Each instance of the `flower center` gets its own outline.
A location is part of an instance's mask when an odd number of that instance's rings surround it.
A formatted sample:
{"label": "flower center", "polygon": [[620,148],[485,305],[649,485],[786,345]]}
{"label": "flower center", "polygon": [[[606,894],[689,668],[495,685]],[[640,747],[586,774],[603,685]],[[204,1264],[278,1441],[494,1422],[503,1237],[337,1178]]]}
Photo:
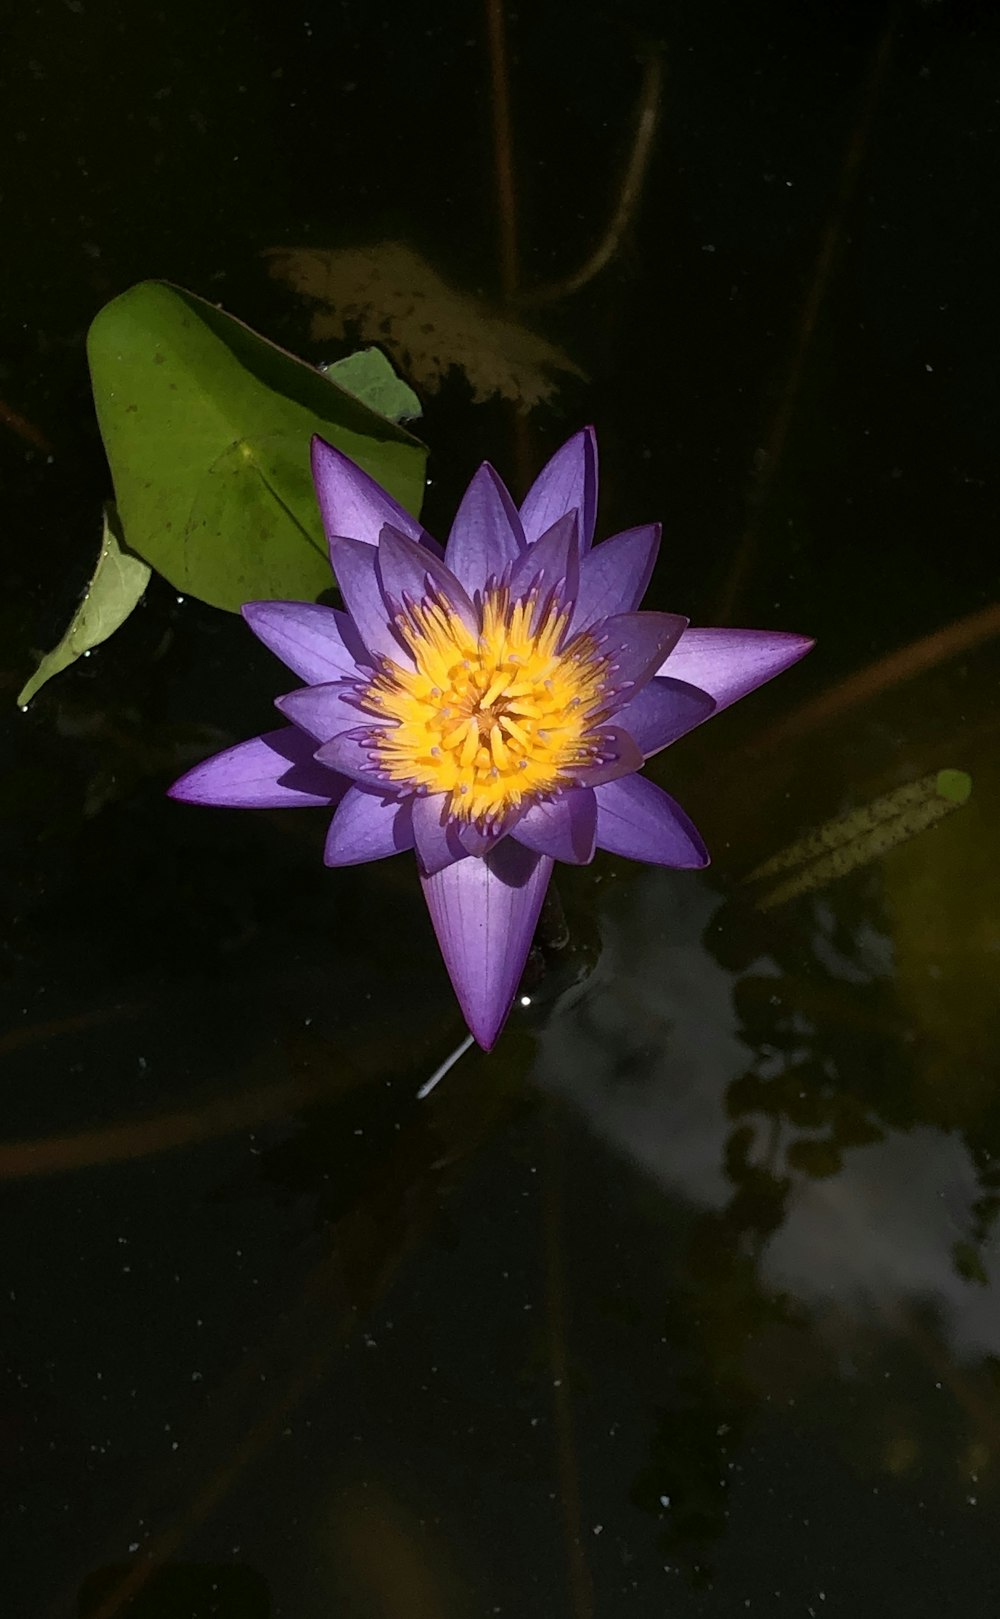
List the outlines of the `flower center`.
{"label": "flower center", "polygon": [[395,619],[395,628],[412,655],[414,667],[406,668],[385,657],[361,697],[362,706],[388,723],[372,732],[371,745],[378,765],[391,780],[423,792],[450,794],[449,813],[464,820],[494,825],[525,802],[566,788],[600,756],[599,726],[606,716],[609,688],[607,662],[586,630],[563,644],[572,609],[555,602],[541,603],[536,592],[512,602],[506,586],[493,586],[484,593],[478,637],[443,599],[433,595],[406,606]]}

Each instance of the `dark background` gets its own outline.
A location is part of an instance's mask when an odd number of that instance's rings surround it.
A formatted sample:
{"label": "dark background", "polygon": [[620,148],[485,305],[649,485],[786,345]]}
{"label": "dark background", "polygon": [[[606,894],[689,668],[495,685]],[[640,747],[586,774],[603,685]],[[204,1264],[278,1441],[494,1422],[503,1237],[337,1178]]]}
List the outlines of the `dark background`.
{"label": "dark background", "polygon": [[[264,248],[406,242],[457,287],[498,301],[501,285],[487,7],[179,3],[120,7],[70,0],[12,8],[4,26],[0,199],[6,248],[0,306],[0,477],[5,498],[2,991],[4,1261],[0,1440],[9,1614],[122,1613],[121,1580],[132,1577],[151,1613],[264,1612],[295,1616],[875,1614],[985,1619],[996,1614],[1000,1324],[995,1297],[1000,933],[996,628],[961,628],[997,599],[999,13],[987,3],[685,3],[506,7],[521,292],[568,277],[589,256],[613,211],[650,52],[664,69],[656,141],[641,198],[611,265],[578,292],[523,314],[586,372],[525,418],[502,400],[474,406],[460,371],[423,404],[432,480],[424,516],[439,533],[484,454],[518,486],[581,421],[596,422],[602,447],[602,534],[660,517],[666,537],[650,606],[817,635],[809,661],[656,763],[706,834],[716,862],[704,876],[644,872],[603,857],[563,885],[574,937],[567,957],[536,976],[494,1055],[469,1054],[424,1105],[414,1092],[463,1035],[409,860],[330,874],[320,862],[324,818],[185,811],[162,790],[194,757],[266,727],[285,673],[237,622],[152,583],[144,605],[116,637],[18,712],[14,700],[39,650],[55,643],[91,569],[108,480],[87,385],[84,332],[104,301],[149,275],[178,281],[316,362],[306,305],[265,273]],[[972,772],[971,805],[840,883],[761,915],[741,879],[794,836],[946,765]]]}

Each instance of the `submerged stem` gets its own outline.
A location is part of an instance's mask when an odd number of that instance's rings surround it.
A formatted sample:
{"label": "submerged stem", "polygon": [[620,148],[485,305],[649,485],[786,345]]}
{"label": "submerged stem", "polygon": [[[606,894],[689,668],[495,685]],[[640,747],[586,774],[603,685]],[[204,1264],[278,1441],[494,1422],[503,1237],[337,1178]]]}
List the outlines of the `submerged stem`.
{"label": "submerged stem", "polygon": [[491,97],[495,180],[497,193],[501,282],[504,301],[509,302],[516,293],[518,281],[518,259],[515,184],[505,17],[503,0],[486,0],[486,17],[491,75]]}
{"label": "submerged stem", "polygon": [[612,216],[600,241],[577,271],[562,280],[535,288],[519,297],[520,307],[533,308],[554,303],[579,291],[598,275],[617,254],[639,204],[653,147],[661,100],[664,68],[661,53],[651,48],[645,60],[632,144]]}

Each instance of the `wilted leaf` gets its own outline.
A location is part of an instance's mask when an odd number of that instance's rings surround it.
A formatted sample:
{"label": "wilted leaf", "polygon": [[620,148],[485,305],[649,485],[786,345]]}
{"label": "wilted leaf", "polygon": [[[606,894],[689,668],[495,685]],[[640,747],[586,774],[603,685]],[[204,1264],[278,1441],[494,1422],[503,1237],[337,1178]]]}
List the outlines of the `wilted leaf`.
{"label": "wilted leaf", "polygon": [[844,817],[833,820],[756,868],[747,881],[759,881],[799,867],[803,868],[762,895],[757,902],[762,910],[772,909],[796,896],[819,888],[880,857],[921,832],[968,801],[973,785],[967,773],[947,768],[884,795]]}
{"label": "wilted leaf", "polygon": [[106,639],[121,625],[141,599],[150,575],[150,567],[123,547],[117,516],[111,502],[104,506],[103,530],[101,548],[96,567],[82,599],[64,635],[56,647],[43,657],[37,669],[18,695],[18,705],[26,705],[48,680]]}
{"label": "wilted leaf", "polygon": [[[349,454],[416,515],[422,498],[425,451],[416,440],[337,382],[260,337],[238,321],[191,294],[163,283],[146,281],[120,296],[98,313],[87,339],[97,414],[111,469],[126,543],[182,591],[233,611],[249,600],[267,598],[313,599],[333,583],[309,472],[309,441],[316,432]],[[356,366],[350,382],[353,388],[384,386],[384,357],[368,361],[367,380]]]}
{"label": "wilted leaf", "polygon": [[420,418],[422,411],[418,396],[397,374],[391,363],[379,349],[374,347],[355,352],[329,365],[319,368],[324,375],[390,421],[398,424]]}
{"label": "wilted leaf", "polygon": [[377,342],[387,349],[405,373],[426,391],[436,392],[453,367],[465,373],[476,403],[498,394],[527,410],[551,398],[557,392],[553,374],[585,375],[561,349],[509,317],[447,284],[427,262],[404,244],[389,241],[366,249],[322,250],[306,248],[270,249],[267,253],[270,273],[316,304],[310,330],[316,342],[349,338]]}

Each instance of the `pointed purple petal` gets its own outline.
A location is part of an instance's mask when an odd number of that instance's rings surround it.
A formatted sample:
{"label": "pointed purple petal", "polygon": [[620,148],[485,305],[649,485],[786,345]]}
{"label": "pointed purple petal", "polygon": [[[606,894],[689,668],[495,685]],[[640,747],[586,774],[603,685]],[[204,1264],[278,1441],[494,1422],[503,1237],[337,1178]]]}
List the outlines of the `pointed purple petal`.
{"label": "pointed purple petal", "polygon": [[413,803],[412,820],[418,861],[422,875],[431,876],[456,862],[469,857],[460,840],[457,829],[447,813],[447,798],[444,793],[416,797]]}
{"label": "pointed purple petal", "polygon": [[579,583],[571,628],[574,632],[601,618],[632,612],[640,605],[652,575],[660,542],[661,528],[658,523],[625,531],[600,543],[581,558]]}
{"label": "pointed purple petal", "polygon": [[479,857],[486,855],[507,835],[510,829],[510,821],[506,821],[487,832],[482,830],[472,822],[456,824],[455,832],[458,842],[466,854]]}
{"label": "pointed purple petal", "polygon": [[350,698],[354,694],[339,681],[331,683],[301,688],[276,699],[274,704],[284,716],[316,742],[324,743],[344,731],[357,729],[368,721],[368,717]]}
{"label": "pointed purple petal", "polygon": [[524,966],[552,869],[552,861],[531,852],[508,838],[483,859],[464,859],[421,881],[441,952],[469,1027],[481,1047],[491,1049],[509,1010]]}
{"label": "pointed purple petal", "polygon": [[546,533],[522,553],[511,569],[509,580],[511,600],[523,597],[534,587],[543,597],[556,586],[561,587],[561,594],[567,599],[575,598],[579,575],[578,515],[575,511],[558,519]]}
{"label": "pointed purple petal", "polygon": [[398,784],[391,782],[374,759],[370,731],[360,728],[356,731],[340,733],[324,743],[320,748],[314,748],[314,757],[319,764],[374,790],[389,793],[398,791]]}
{"label": "pointed purple petal", "polygon": [[392,629],[382,593],[377,565],[378,552],[376,545],[335,535],[330,537],[331,558],[338,585],[351,618],[370,653],[388,656],[398,663],[403,663],[405,655]]}
{"label": "pointed purple petal", "polygon": [[291,669],[308,682],[316,684],[355,674],[357,661],[367,659],[366,649],[347,613],[316,604],[293,601],[262,601],[245,604],[240,611],[254,634]]}
{"label": "pointed purple petal", "polygon": [[623,693],[623,698],[641,688],[654,674],[680,638],[688,621],[679,615],[654,612],[637,612],[617,615],[596,626],[594,634],[599,655],[610,658],[609,684],[613,690]]}
{"label": "pointed purple petal", "polygon": [[646,759],[672,743],[709,717],[715,710],[715,700],[705,692],[682,681],[658,676],[653,678],[616,713],[615,718],[635,740]]}
{"label": "pointed purple petal", "polygon": [[412,822],[412,799],[400,800],[356,786],[350,786],[336,811],[328,832],[324,855],[325,864],[329,866],[345,866],[377,860],[411,849],[415,843]]}
{"label": "pointed purple petal", "polygon": [[594,856],[597,819],[597,802],[595,793],[590,787],[565,790],[558,798],[533,805],[516,824],[512,835],[521,843],[538,853],[566,863],[588,864]]}
{"label": "pointed purple petal", "polygon": [[375,546],[384,523],[390,523],[413,540],[425,544],[440,555],[440,549],[416,520],[362,468],[335,447],[317,436],[312,439],[311,458],[313,480],[324,528],[328,539],[340,534]]}
{"label": "pointed purple petal", "polygon": [[515,561],[525,546],[524,531],[516,508],[506,487],[489,463],[483,463],[470,482],[457,512],[445,550],[445,562],[470,595],[482,589],[489,576],[498,577]]}
{"label": "pointed purple petal", "polygon": [[445,563],[388,525],[381,532],[377,552],[377,570],[382,592],[385,613],[395,617],[407,597],[417,602],[426,597],[432,589],[448,603],[473,633],[478,633],[479,620],[468,594]]}
{"label": "pointed purple petal", "polygon": [[699,834],[685,813],[668,794],[644,777],[634,775],[597,787],[597,843],[600,848],[641,862],[685,869],[699,869],[709,863],[709,855]]}
{"label": "pointed purple petal", "polygon": [[679,678],[706,691],[716,699],[716,713],[746,695],[802,658],[815,643],[809,638],[786,632],[721,628],[688,628],[657,673]]}
{"label": "pointed purple petal", "polygon": [[521,506],[521,517],[529,546],[561,517],[574,509],[580,512],[579,544],[581,552],[586,552],[592,544],[596,519],[598,470],[596,436],[592,427],[587,427],[564,444],[541,471]]}
{"label": "pointed purple petal", "polygon": [[314,760],[311,740],[290,726],[243,742],[196,765],[169,788],[168,797],[192,804],[253,808],[275,808],[337,804],[348,784]]}
{"label": "pointed purple petal", "polygon": [[576,785],[583,787],[593,787],[641,769],[645,761],[642,752],[630,734],[620,727],[608,726],[600,729],[600,758],[598,763],[577,772],[575,779]]}

